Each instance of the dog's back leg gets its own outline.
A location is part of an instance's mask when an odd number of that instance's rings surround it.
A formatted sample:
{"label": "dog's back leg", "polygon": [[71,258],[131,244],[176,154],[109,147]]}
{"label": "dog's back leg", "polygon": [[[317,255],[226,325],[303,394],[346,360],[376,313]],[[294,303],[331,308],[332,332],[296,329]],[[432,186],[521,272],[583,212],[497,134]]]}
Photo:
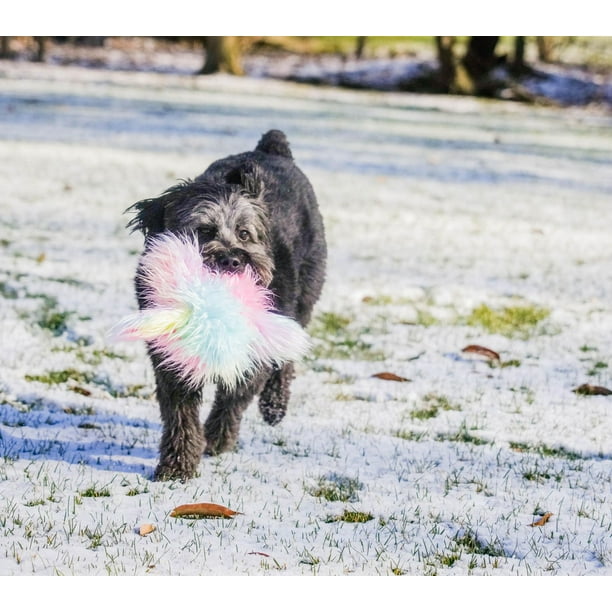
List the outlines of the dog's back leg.
{"label": "dog's back leg", "polygon": [[282,366],[274,369],[267,380],[259,398],[258,406],[265,422],[272,426],[278,424],[286,414],[288,402],[290,397],[290,388],[291,382],[294,377],[294,368],[293,363],[287,363]]}
{"label": "dog's back leg", "polygon": [[[294,375],[294,363],[287,363],[282,366],[274,369],[266,382],[259,399],[259,409],[265,422],[271,425],[276,425],[285,417],[290,396],[290,388]],[[313,308],[321,293],[324,277],[325,249],[321,246],[321,252],[309,259],[305,260],[300,269],[300,280],[299,284],[301,291],[297,299],[295,312],[290,313],[303,327],[307,326],[310,320]]]}

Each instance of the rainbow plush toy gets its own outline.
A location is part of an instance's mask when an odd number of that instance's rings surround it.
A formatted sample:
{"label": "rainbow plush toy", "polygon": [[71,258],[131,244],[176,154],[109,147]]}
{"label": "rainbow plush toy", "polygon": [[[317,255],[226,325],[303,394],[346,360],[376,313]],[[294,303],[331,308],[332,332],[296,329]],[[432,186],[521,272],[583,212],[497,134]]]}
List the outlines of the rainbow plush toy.
{"label": "rainbow plush toy", "polygon": [[196,238],[164,234],[152,239],[150,246],[142,256],[138,273],[145,286],[148,307],[124,319],[112,330],[111,335],[117,340],[144,340],[162,359],[164,366],[174,371],[190,386],[197,387],[206,382],[221,382],[232,389],[249,374],[259,368],[301,358],[309,348],[309,340],[303,328],[295,321],[272,311],[273,306],[272,295],[267,289],[258,284],[255,275],[249,267],[243,273],[221,274],[203,265]]}

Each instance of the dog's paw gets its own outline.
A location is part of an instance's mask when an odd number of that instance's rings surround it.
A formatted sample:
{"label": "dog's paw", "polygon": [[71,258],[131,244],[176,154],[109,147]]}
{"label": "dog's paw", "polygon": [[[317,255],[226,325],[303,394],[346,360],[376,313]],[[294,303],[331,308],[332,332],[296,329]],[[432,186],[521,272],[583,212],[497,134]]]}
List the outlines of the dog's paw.
{"label": "dog's paw", "polygon": [[226,452],[230,452],[235,450],[237,446],[237,441],[234,439],[225,439],[209,440],[207,439],[204,452],[204,456],[215,456]]}
{"label": "dog's paw", "polygon": [[179,481],[184,482],[198,476],[197,468],[188,468],[174,465],[162,464],[160,463],[155,470],[153,477],[153,481]]}

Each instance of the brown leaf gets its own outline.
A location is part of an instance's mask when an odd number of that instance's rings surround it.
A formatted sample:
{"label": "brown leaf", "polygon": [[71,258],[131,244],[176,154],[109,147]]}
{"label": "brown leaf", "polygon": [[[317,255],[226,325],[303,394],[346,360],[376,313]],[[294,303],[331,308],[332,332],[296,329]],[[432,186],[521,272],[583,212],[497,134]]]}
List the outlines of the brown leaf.
{"label": "brown leaf", "polygon": [[410,379],[405,378],[390,372],[380,372],[371,376],[382,380],[402,382],[410,382]]}
{"label": "brown leaf", "polygon": [[71,392],[77,393],[84,396],[90,396],[93,394],[89,390],[82,387],[78,385],[71,385],[68,387]]}
{"label": "brown leaf", "polygon": [[605,388],[605,387],[588,384],[583,384],[573,390],[574,393],[582,395],[602,395],[606,396],[608,395],[612,395],[612,390]]}
{"label": "brown leaf", "polygon": [[500,361],[500,355],[496,352],[491,349],[478,345],[468,345],[462,349],[462,352],[467,353],[474,353],[485,357],[490,360]]}
{"label": "brown leaf", "polygon": [[248,553],[250,555],[257,555],[266,557],[270,557],[270,555],[263,552],[253,551]]}
{"label": "brown leaf", "polygon": [[214,517],[231,518],[235,515],[242,513],[230,509],[224,506],[212,503],[195,503],[177,506],[170,514],[171,517],[186,517],[201,518]]}
{"label": "brown leaf", "polygon": [[138,532],[140,536],[145,536],[155,531],[156,529],[155,525],[151,524],[143,524],[138,528]]}
{"label": "brown leaf", "polygon": [[541,518],[530,524],[528,525],[532,527],[540,526],[544,526],[548,521],[553,514],[549,512],[546,512]]}

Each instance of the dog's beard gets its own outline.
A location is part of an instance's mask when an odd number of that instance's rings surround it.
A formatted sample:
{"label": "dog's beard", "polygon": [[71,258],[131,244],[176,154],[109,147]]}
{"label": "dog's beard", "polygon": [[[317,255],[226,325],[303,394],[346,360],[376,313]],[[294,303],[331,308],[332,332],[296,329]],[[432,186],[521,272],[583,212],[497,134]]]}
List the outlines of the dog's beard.
{"label": "dog's beard", "polygon": [[[258,280],[263,286],[268,287],[272,281],[274,270],[274,264],[263,244],[251,244],[234,248],[228,247],[217,241],[204,242],[200,241],[200,250],[204,264],[211,269],[224,273],[242,272],[247,266],[254,272]],[[224,263],[228,259],[241,262],[233,268]]]}

